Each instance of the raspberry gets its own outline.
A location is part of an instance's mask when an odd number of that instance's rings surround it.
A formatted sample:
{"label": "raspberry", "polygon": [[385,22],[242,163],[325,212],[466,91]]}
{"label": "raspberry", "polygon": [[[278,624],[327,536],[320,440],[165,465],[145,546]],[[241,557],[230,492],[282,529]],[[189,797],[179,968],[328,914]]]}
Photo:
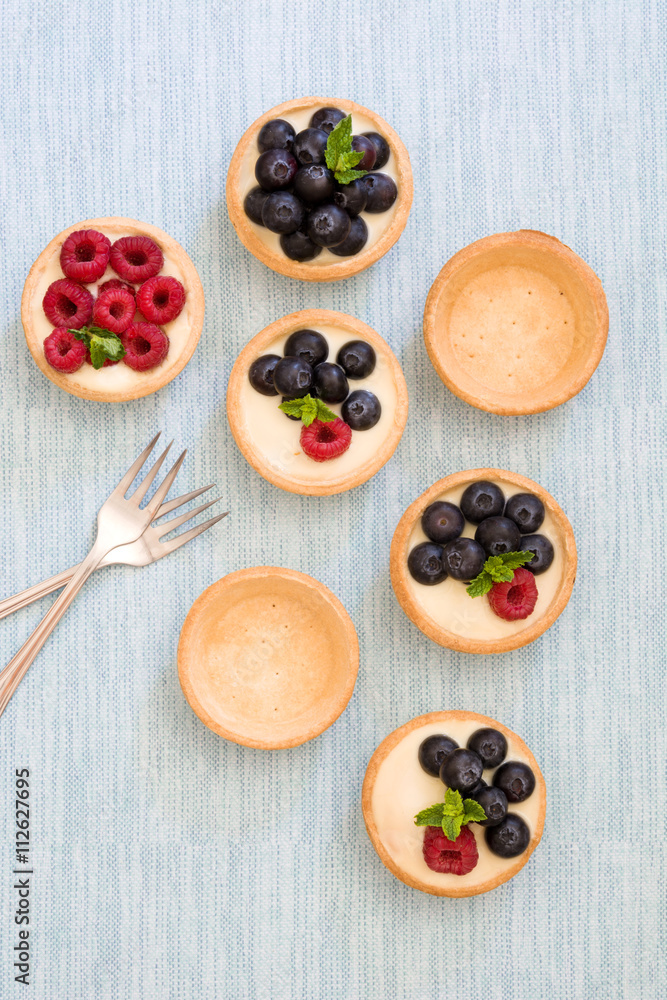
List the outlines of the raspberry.
{"label": "raspberry", "polygon": [[98,288],[98,295],[109,289],[123,288],[127,290],[136,298],[136,290],[133,285],[117,278],[113,279],[110,279],[102,284]]}
{"label": "raspberry", "polygon": [[169,340],[165,333],[156,325],[148,322],[135,322],[120,336],[126,351],[123,362],[136,371],[146,371],[160,364],[167,355],[169,348]]}
{"label": "raspberry", "polygon": [[454,842],[446,838],[441,827],[429,826],[425,828],[423,848],[423,856],[426,863],[431,870],[440,873],[450,873],[456,875],[465,875],[474,869],[477,864],[479,857],[476,841],[473,833],[467,826],[462,828],[460,834]]}
{"label": "raspberry", "polygon": [[133,321],[136,309],[135,297],[124,287],[118,288],[108,288],[99,294],[94,304],[93,311],[93,319],[94,323],[116,334],[123,333]]}
{"label": "raspberry", "polygon": [[69,279],[59,279],[52,283],[47,290],[43,300],[43,310],[49,321],[55,327],[62,327],[79,329],[88,323],[92,317],[93,305],[93,297],[90,292],[81,285]]}
{"label": "raspberry", "polygon": [[135,237],[123,237],[119,239],[111,246],[110,257],[111,266],[121,278],[134,283],[141,283],[158,274],[163,265],[163,253],[154,241],[144,236]]}
{"label": "raspberry", "polygon": [[519,568],[514,571],[514,579],[510,582],[494,584],[488,594],[489,603],[494,613],[499,617],[507,621],[513,621],[527,618],[534,610],[538,596],[538,592],[534,576],[530,571],[524,568]]}
{"label": "raspberry", "polygon": [[45,356],[48,363],[56,370],[62,373],[72,373],[78,370],[82,365],[86,355],[87,349],[84,343],[76,339],[72,333],[66,327],[57,327],[45,340],[43,346]]}
{"label": "raspberry", "polygon": [[302,427],[300,438],[301,446],[306,455],[318,462],[324,462],[342,455],[350,446],[352,435],[351,428],[340,417],[332,421],[315,420],[310,425]]}
{"label": "raspberry", "polygon": [[182,284],[172,276],[156,276],[145,282],[137,292],[137,306],[148,321],[159,325],[167,323],[175,319],[182,311],[185,301],[186,293]]}
{"label": "raspberry", "polygon": [[104,273],[108,265],[111,246],[110,240],[102,234],[94,230],[81,230],[73,233],[65,240],[61,248],[60,259],[61,269],[67,278],[84,283],[96,282]]}

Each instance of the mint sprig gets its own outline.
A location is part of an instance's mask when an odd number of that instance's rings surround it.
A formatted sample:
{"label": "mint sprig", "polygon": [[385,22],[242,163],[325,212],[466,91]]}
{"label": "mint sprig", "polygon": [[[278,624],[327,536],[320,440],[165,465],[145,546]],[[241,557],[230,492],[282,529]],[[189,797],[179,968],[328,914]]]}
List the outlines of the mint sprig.
{"label": "mint sprig", "polygon": [[534,558],[534,553],[526,550],[512,552],[490,557],[485,561],[483,570],[470,584],[466,589],[469,596],[473,598],[484,595],[490,591],[495,583],[509,582],[513,580],[515,570],[529,562]]}
{"label": "mint sprig", "polygon": [[463,800],[458,791],[448,788],[445,794],[445,799],[443,803],[437,803],[419,812],[414,819],[415,825],[422,826],[441,826],[446,837],[451,841],[455,841],[459,835],[463,826],[471,822],[481,822],[487,818],[484,809],[475,800],[468,798]]}
{"label": "mint sprig", "polygon": [[329,135],[325,152],[325,158],[327,167],[334,172],[335,178],[338,183],[345,185],[366,175],[367,171],[354,169],[364,155],[363,151],[352,150],[352,120],[350,114],[335,126]]}
{"label": "mint sprig", "polygon": [[104,328],[92,324],[78,329],[69,330],[77,340],[82,341],[90,351],[91,362],[94,369],[98,370],[102,368],[106,359],[119,361],[124,357],[126,352],[121,340],[118,335]]}
{"label": "mint sprig", "polygon": [[306,396],[291,400],[284,400],[278,408],[289,416],[296,417],[302,420],[305,426],[310,426],[316,419],[325,422],[329,422],[337,419],[337,415],[330,409],[326,405],[323,401],[308,394]]}

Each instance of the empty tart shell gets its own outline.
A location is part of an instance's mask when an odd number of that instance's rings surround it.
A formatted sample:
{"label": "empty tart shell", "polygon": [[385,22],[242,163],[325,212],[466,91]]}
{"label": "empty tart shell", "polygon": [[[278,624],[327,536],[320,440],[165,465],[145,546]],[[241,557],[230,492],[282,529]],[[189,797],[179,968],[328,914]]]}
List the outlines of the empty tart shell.
{"label": "empty tart shell", "polygon": [[[483,468],[455,473],[436,482],[409,506],[398,523],[391,543],[390,558],[391,582],[397,598],[407,616],[430,639],[442,646],[457,651],[480,654],[503,653],[525,646],[541,636],[555,621],[564,609],[570,597],[576,575],[577,555],[573,530],[565,513],[553,497],[536,482],[510,471],[491,468]],[[443,583],[423,588],[412,580],[406,563],[412,546],[427,539],[420,527],[421,516],[427,507],[450,491],[461,494],[467,485],[481,480],[495,481],[507,491],[531,493],[539,498],[544,505],[556,554],[551,570],[560,567],[559,577],[550,588],[552,595],[545,607],[539,610],[539,600],[534,612],[522,622],[504,623],[489,610],[488,614],[499,632],[510,632],[489,637],[460,634],[438,622],[425,606],[433,594],[438,601]],[[488,600],[483,596],[471,598],[465,593],[465,583],[454,581],[471,613],[482,609],[472,605]],[[544,576],[537,575],[536,580],[538,590],[545,589]],[[458,504],[458,498],[450,501]]]}
{"label": "empty tart shell", "polygon": [[[380,115],[350,100],[334,98],[306,97],[282,103],[268,111],[254,122],[242,136],[231,159],[227,178],[226,193],[229,216],[242,243],[259,260],[273,270],[283,275],[304,281],[329,282],[345,279],[364,271],[388,252],[400,236],[406,224],[413,198],[413,178],[408,152],[396,133]],[[363,116],[372,123],[372,130],[381,134],[391,148],[398,192],[388,224],[376,241],[353,256],[335,258],[322,263],[321,258],[326,251],[311,262],[304,263],[291,260],[278,248],[269,247],[261,237],[262,228],[251,221],[244,211],[243,202],[249,186],[247,180],[248,176],[253,177],[251,187],[255,185],[254,166],[258,155],[257,138],[260,130],[269,121],[307,111],[312,113],[323,107],[334,107],[348,114]],[[310,115],[298,129],[307,127]]]}
{"label": "empty tart shell", "polygon": [[[164,231],[151,225],[120,216],[85,220],[69,227],[52,239],[33,264],[24,287],[21,304],[21,319],[28,347],[38,367],[50,381],[74,396],[101,402],[123,402],[152,394],[174,379],[184,368],[192,356],[202,331],[204,314],[204,295],[202,285],[192,260],[182,246]],[[64,277],[59,266],[60,249],[69,235],[81,229],[101,230],[112,242],[123,236],[147,236],[157,244],[164,254],[165,264],[159,274],[173,274],[185,287],[186,301],[183,311],[173,323],[179,323],[184,313],[188,321],[178,349],[170,336],[170,351],[164,361],[154,369],[139,374],[123,389],[104,389],[105,369],[99,370],[100,388],[77,382],[77,372],[67,376],[51,367],[44,356],[43,343],[53,328],[43,313],[42,301],[47,288],[53,281]],[[118,276],[109,266],[98,284]],[[172,324],[168,323],[163,327],[168,336]]]}
{"label": "empty tart shell", "polygon": [[[350,315],[334,311],[314,309],[292,313],[272,323],[253,338],[240,353],[232,369],[227,390],[227,410],[230,426],[237,445],[250,465],[268,481],[286,491],[304,495],[318,496],[338,494],[363,484],[380,470],[393,454],[401,438],[407,420],[408,398],[406,383],[399,363],[386,341],[368,325]],[[285,339],[293,332],[305,328],[318,330],[336,326],[352,339],[361,339],[371,344],[377,356],[376,370],[387,375],[391,382],[396,401],[390,420],[385,424],[386,434],[376,449],[360,465],[331,478],[324,474],[329,463],[312,463],[313,470],[323,469],[322,478],[305,478],[271,462],[252,435],[249,426],[249,416],[256,396],[253,389],[250,401],[243,399],[244,389],[249,385],[248,372],[253,361],[265,353],[274,340]],[[281,397],[267,397],[276,400],[276,419],[284,421],[285,430],[294,426],[277,407]],[[300,452],[299,436],[296,430],[293,434],[295,452]],[[350,381],[350,392],[365,384]],[[353,435],[365,435],[373,431],[353,431]],[[384,417],[386,405],[380,398]]]}
{"label": "empty tart shell", "polygon": [[476,408],[499,414],[528,414],[549,410],[572,398],[586,385],[601,360],[607,337],[609,320],[606,298],[598,277],[580,257],[556,238],[530,229],[483,237],[455,254],[440,271],[428,294],[424,316],[424,339],[428,354],[440,378],[453,393]]}
{"label": "empty tart shell", "polygon": [[[485,893],[505,883],[523,868],[540,841],[543,832],[546,810],[546,784],[535,757],[522,739],[504,725],[485,715],[463,711],[438,711],[417,717],[389,734],[377,748],[367,767],[362,790],[362,811],[369,838],[382,862],[394,876],[409,886],[432,895],[459,898]],[[507,859],[498,872],[475,879],[475,869],[465,876],[441,886],[425,881],[403,867],[381,835],[377,800],[374,804],[374,795],[381,768],[391,753],[417,730],[435,724],[447,733],[447,725],[462,723],[473,723],[475,728],[490,727],[501,732],[508,741],[507,760],[519,758],[530,766],[537,782],[530,798],[535,797],[535,820],[532,826],[530,841],[526,850],[514,859]],[[414,766],[420,773],[420,765],[415,751]],[[409,821],[414,818],[408,807]],[[378,785],[378,795],[383,788]],[[510,811],[516,808],[510,804]]]}
{"label": "empty tart shell", "polygon": [[306,574],[282,568],[262,566],[233,572],[205,590],[191,608],[182,629],[178,649],[178,674],[185,697],[201,721],[218,735],[237,744],[263,749],[293,748],[319,735],[341,715],[351,696],[358,672],[359,646],[353,623],[342,604],[327,587]]}

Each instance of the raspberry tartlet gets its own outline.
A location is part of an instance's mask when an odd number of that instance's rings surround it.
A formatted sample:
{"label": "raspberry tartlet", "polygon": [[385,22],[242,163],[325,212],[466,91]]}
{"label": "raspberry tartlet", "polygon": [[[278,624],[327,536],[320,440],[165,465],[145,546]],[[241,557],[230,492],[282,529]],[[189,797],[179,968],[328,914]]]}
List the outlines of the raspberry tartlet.
{"label": "raspberry tartlet", "polygon": [[178,649],[179,679],[187,701],[203,723],[223,738],[247,746],[265,749],[292,748],[318,736],[340,716],[352,695],[358,671],[359,649],[354,625],[342,604],[328,588],[308,575],[283,568],[264,566],[232,572],[204,591],[191,607],[182,629]]}
{"label": "raspberry tartlet", "polygon": [[413,185],[409,154],[393,129],[376,113],[350,100],[309,97],[286,102],[265,113],[245,132],[232,157],[227,178],[227,202],[230,218],[243,244],[255,257],[280,274],[306,281],[336,281],[361,272],[381,258],[394,245],[405,227],[412,201]]}
{"label": "raspberry tartlet", "polygon": [[553,236],[528,229],[485,237],[460,250],[443,267],[430,289],[424,312],[424,339],[428,354],[440,378],[453,393],[477,408],[504,415],[542,412],[562,404],[582,390],[598,366],[606,344],[609,321],[606,297],[598,276],[577,254]]}
{"label": "raspberry tartlet", "polygon": [[248,343],[234,364],[228,385],[227,412],[234,439],[250,465],[270,482],[286,491],[306,495],[333,495],[353,488],[369,480],[392,456],[404,431],[408,408],[407,390],[401,367],[387,343],[373,329],[350,315],[327,310],[307,310],[287,315],[264,329]]}
{"label": "raspberry tartlet", "polygon": [[487,468],[455,473],[435,483],[406,510],[397,527],[392,540],[390,562],[392,586],[404,611],[423,633],[443,647],[471,653],[501,653],[525,646],[543,634],[563,611],[569,599],[576,575],[577,557],[573,530],[564,512],[549,493],[530,479],[505,470]]}
{"label": "raspberry tartlet", "polygon": [[539,766],[523,740],[504,725],[484,715],[461,711],[442,711],[417,717],[390,734],[378,747],[368,765],[362,790],[362,809],[367,832],[383,864],[403,883],[435,896],[464,897],[485,893],[507,882],[523,868],[541,839],[546,811],[546,787]]}
{"label": "raspberry tartlet", "polygon": [[172,380],[190,360],[202,331],[205,300],[199,276],[188,254],[171,236],[154,226],[124,218],[112,217],[88,220],[70,227],[51,240],[30,270],[22,295],[21,316],[27,344],[36,363],[50,380],[73,395],[96,401],[121,402],[151,394]]}

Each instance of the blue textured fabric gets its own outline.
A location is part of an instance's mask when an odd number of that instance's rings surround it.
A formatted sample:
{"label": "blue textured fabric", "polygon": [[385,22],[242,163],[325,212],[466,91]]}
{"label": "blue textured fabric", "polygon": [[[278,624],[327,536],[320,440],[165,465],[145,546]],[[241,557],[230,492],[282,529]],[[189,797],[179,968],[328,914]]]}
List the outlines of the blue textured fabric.
{"label": "blue textured fabric", "polygon": [[[33,798],[33,997],[43,1000],[435,1000],[452,995],[505,1000],[654,1000],[665,995],[665,746],[664,487],[665,405],[666,4],[660,0],[366,0],[355,5],[301,0],[34,0],[2,0],[2,224],[0,376],[3,597],[76,561],[88,550],[97,506],[155,428],[191,449],[179,481],[184,490],[216,479],[233,514],[193,546],[148,569],[113,568],[96,574],[37,660],[0,723],[2,772],[0,998],[29,995],[13,978],[13,768],[30,766]],[[543,639],[514,653],[484,659],[442,650],[411,626],[392,595],[388,573],[389,542],[402,511],[423,489],[448,472],[490,464],[525,473],[550,489],[571,517],[579,546],[580,572],[569,608]],[[252,119],[280,101],[308,93],[348,96],[384,114],[411,150],[416,197],[407,229],[393,252],[371,270],[342,284],[310,286],[275,275],[248,254],[233,232],[224,203],[225,172],[235,144]],[[362,827],[360,788],[367,760],[386,733],[421,712],[462,707],[494,715],[526,738],[546,773],[550,800],[543,842],[526,868],[509,884],[487,896],[457,901],[429,897],[403,886],[381,866]],[[200,347],[182,375],[159,394],[127,405],[101,405],[67,396],[43,377],[28,355],[18,317],[22,285],[31,263],[52,235],[80,218],[118,214],[142,219],[170,231],[191,253],[204,284],[208,309]],[[599,369],[581,395],[551,413],[504,419],[470,408],[443,388],[428,360],[420,332],[428,286],[450,254],[483,235],[523,227],[544,230],[572,246],[600,275],[610,303],[610,340]],[[390,464],[364,487],[339,497],[312,500],[282,493],[265,482],[240,457],[227,426],[223,396],[231,364],[248,338],[289,310],[318,306],[342,309],[367,321],[390,341],[404,366],[412,405],[406,434]],[[359,631],[362,670],[349,709],[327,733],[299,749],[268,754],[225,743],[200,724],[181,695],[174,661],[180,626],[195,596],[227,571],[265,562],[314,574],[342,598]],[[0,623],[2,662],[9,660],[49,604],[45,601]]]}

